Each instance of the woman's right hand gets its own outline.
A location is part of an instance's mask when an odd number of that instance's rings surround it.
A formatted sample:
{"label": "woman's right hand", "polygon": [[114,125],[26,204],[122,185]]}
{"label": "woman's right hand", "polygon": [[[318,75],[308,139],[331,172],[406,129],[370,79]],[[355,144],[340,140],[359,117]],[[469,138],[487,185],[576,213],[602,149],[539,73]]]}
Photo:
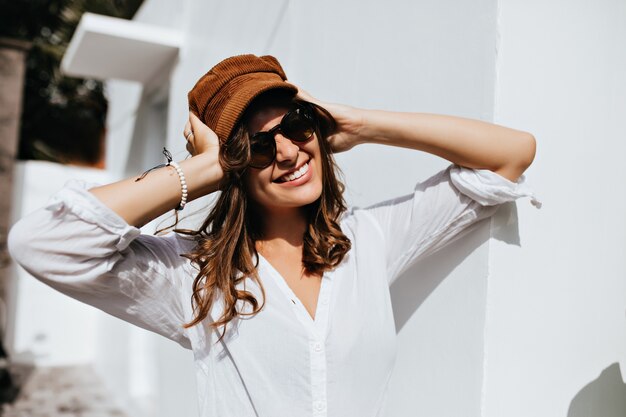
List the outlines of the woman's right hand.
{"label": "woman's right hand", "polygon": [[[136,175],[120,181],[87,189],[103,203],[125,220],[128,224],[139,228],[156,218],[178,206],[182,198],[182,182],[174,167],[170,166],[154,170],[144,177]],[[219,160],[219,141],[217,135],[194,115],[190,113],[189,120],[185,126],[184,135],[188,137],[187,149],[193,157],[179,161],[178,164],[183,173],[188,192],[187,203],[219,190],[224,176]],[[188,134],[193,131],[193,135]]]}
{"label": "woman's right hand", "polygon": [[205,124],[193,113],[189,111],[189,118],[185,125],[183,133],[187,142],[186,148],[192,157],[200,157],[208,168],[207,172],[213,182],[220,184],[224,176],[223,170],[219,161],[219,151],[220,147],[218,135]]}
{"label": "woman's right hand", "polygon": [[183,132],[183,134],[187,142],[186,148],[189,153],[194,156],[207,152],[213,152],[216,156],[219,152],[219,141],[218,136],[193,113],[189,111],[189,119],[185,125]]}

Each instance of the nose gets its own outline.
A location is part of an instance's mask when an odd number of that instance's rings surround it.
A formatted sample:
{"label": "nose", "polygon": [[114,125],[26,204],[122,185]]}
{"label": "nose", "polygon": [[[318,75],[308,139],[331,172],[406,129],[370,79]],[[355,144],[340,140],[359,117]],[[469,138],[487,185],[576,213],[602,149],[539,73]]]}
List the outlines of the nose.
{"label": "nose", "polygon": [[276,147],[276,162],[279,163],[287,164],[288,162],[295,163],[297,159],[299,151],[299,146],[286,137],[279,133],[275,135]]}

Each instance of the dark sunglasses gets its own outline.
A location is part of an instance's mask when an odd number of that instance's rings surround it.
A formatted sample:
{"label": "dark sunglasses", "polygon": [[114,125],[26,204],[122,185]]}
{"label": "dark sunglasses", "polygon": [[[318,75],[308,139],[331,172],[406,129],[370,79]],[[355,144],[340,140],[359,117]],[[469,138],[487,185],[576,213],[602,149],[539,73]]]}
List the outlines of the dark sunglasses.
{"label": "dark sunglasses", "polygon": [[314,110],[310,104],[298,103],[295,107],[283,116],[280,123],[272,128],[268,131],[258,132],[250,137],[250,141],[251,161],[249,166],[254,168],[261,169],[268,167],[275,160],[276,154],[276,143],[274,137],[277,132],[281,132],[284,136],[293,141],[301,143],[305,142],[313,136],[317,124]]}

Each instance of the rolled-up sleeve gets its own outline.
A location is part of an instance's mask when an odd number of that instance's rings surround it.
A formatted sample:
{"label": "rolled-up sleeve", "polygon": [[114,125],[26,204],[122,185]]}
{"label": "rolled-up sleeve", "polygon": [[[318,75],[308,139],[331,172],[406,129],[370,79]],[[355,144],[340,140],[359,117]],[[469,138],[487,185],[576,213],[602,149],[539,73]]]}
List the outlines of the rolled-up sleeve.
{"label": "rolled-up sleeve", "polygon": [[524,174],[515,183],[490,170],[466,168],[453,163],[424,181],[418,183],[410,194],[372,205],[363,209],[379,231],[386,254],[388,278],[390,284],[409,267],[419,260],[432,254],[467,233],[469,226],[494,214],[499,205],[526,196],[531,198],[531,203],[537,208],[541,208],[541,203],[527,184]]}
{"label": "rolled-up sleeve", "polygon": [[8,247],[12,258],[34,277],[49,286],[71,297],[95,307],[123,320],[171,339],[188,349],[192,346],[182,325],[185,321],[182,304],[181,293],[185,258],[180,257],[180,249],[173,233],[165,236],[142,235],[139,229],[126,223],[123,219],[87,190],[96,185],[79,180],[69,180],[61,190],[51,197],[47,205],[22,218],[11,228],[8,238]]}

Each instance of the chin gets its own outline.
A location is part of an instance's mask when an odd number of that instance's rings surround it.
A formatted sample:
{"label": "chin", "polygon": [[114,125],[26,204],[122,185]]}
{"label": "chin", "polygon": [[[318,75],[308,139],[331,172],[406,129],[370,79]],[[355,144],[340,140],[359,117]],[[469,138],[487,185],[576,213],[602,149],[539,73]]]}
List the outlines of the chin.
{"label": "chin", "polygon": [[304,207],[317,201],[322,195],[321,182],[318,186],[308,190],[300,190],[303,192],[289,193],[270,193],[256,200],[259,205],[268,209],[275,209],[273,210],[300,208]]}

